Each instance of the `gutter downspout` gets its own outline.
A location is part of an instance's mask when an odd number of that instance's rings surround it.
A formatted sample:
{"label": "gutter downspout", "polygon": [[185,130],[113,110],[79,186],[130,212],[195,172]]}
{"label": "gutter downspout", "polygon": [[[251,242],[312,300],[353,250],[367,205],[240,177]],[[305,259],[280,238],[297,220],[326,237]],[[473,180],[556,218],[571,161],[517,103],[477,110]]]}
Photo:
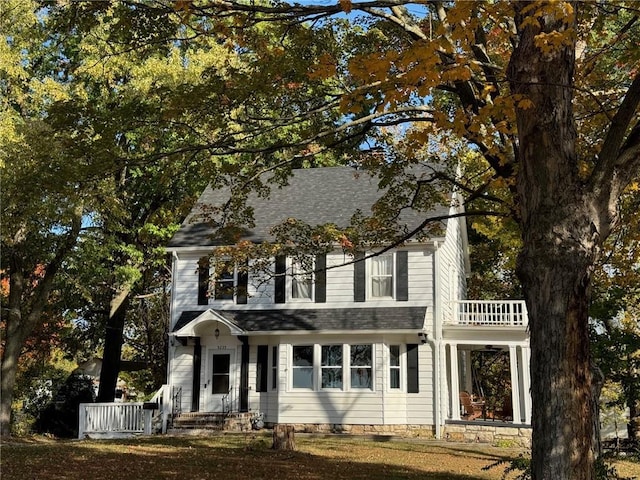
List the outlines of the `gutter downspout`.
{"label": "gutter downspout", "polygon": [[434,241],[433,264],[433,301],[434,347],[435,351],[434,366],[434,409],[435,435],[436,439],[442,439],[442,433],[441,390],[442,389],[441,380],[441,359],[442,339],[441,316],[440,304],[438,294],[440,273],[439,248],[438,241]]}

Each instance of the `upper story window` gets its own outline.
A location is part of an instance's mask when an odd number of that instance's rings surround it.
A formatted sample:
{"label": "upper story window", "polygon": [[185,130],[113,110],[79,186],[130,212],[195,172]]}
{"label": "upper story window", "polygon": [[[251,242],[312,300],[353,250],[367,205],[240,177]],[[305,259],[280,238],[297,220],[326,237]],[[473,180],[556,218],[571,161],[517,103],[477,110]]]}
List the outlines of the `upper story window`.
{"label": "upper story window", "polygon": [[281,256],[275,257],[274,303],[279,304],[303,301],[319,303],[326,303],[326,254],[319,254],[314,257],[308,257],[304,259],[288,258]]}
{"label": "upper story window", "polygon": [[[214,270],[210,265],[209,257],[202,257],[198,263],[198,305],[208,305],[211,300],[218,301],[234,301],[239,304],[247,304],[248,275],[245,268],[241,269],[232,261],[219,260],[218,268]],[[213,288],[209,287],[213,284]]]}
{"label": "upper story window", "polygon": [[291,298],[294,300],[312,300],[313,294],[313,276],[312,272],[313,266],[313,260],[310,259],[306,262],[294,259],[291,259]]}
{"label": "upper story window", "polygon": [[369,277],[371,298],[393,297],[394,275],[394,261],[393,254],[389,253],[373,257],[370,260],[370,273]]}
{"label": "upper story window", "polygon": [[229,261],[224,261],[216,268],[217,274],[215,279],[214,296],[214,300],[234,300],[235,280],[235,268],[233,263]]}
{"label": "upper story window", "polygon": [[362,302],[373,300],[409,301],[409,252],[405,250],[400,250],[367,257],[364,252],[357,252],[354,258],[354,302]]}

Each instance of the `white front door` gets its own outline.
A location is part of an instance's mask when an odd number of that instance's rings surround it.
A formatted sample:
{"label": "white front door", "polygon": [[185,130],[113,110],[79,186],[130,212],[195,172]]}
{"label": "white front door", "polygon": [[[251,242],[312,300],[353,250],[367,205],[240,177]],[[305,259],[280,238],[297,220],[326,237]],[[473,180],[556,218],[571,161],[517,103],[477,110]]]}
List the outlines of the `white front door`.
{"label": "white front door", "polygon": [[217,350],[209,350],[208,359],[208,370],[205,388],[206,410],[212,412],[221,412],[230,411],[236,409],[235,403],[236,401],[234,393],[237,389],[235,389],[233,383],[235,376],[235,351],[230,349],[219,349]]}

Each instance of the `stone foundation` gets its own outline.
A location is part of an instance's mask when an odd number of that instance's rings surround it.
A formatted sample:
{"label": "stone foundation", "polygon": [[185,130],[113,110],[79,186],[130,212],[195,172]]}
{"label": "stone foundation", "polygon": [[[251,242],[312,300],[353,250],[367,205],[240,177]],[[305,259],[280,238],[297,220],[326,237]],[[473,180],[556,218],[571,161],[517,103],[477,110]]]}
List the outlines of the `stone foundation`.
{"label": "stone foundation", "polygon": [[448,441],[454,442],[483,443],[490,443],[497,446],[506,447],[519,447],[530,448],[531,442],[532,429],[529,427],[513,425],[500,426],[483,423],[476,424],[445,424],[443,431],[443,438]]}
{"label": "stone foundation", "polygon": [[[295,432],[319,434],[336,434],[359,435],[391,435],[407,437],[418,437],[427,439],[431,439],[435,438],[434,427],[429,425],[372,425],[350,424],[293,424],[295,428]],[[267,428],[271,428],[274,424],[266,424]]]}

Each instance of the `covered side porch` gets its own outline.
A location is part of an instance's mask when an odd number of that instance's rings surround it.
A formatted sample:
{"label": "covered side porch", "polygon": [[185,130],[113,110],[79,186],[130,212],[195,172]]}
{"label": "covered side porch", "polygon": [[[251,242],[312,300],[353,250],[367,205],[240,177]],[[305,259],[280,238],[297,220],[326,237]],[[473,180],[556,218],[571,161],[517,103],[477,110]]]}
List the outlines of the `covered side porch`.
{"label": "covered side porch", "polygon": [[456,302],[452,321],[443,325],[441,356],[444,369],[441,379],[447,402],[443,406],[445,423],[517,427],[531,425],[530,362],[530,352],[526,306],[523,301],[463,301]]}

